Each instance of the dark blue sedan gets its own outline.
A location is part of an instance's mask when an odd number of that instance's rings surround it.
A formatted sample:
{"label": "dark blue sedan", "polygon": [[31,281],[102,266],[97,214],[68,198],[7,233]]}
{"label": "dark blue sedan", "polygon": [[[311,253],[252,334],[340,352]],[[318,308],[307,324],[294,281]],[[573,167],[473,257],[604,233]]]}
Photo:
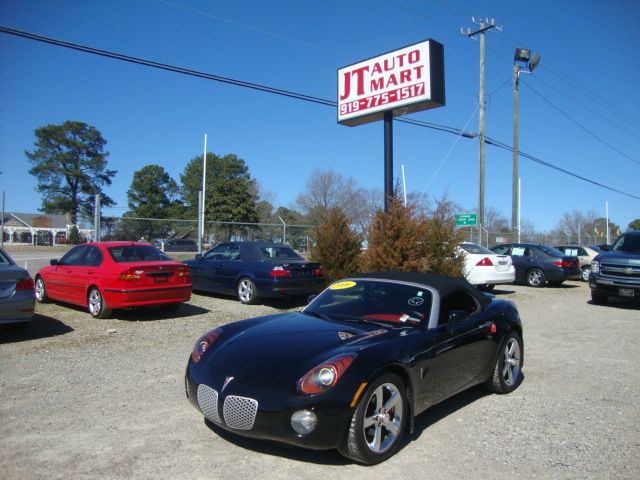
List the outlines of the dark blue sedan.
{"label": "dark blue sedan", "polygon": [[201,255],[196,255],[196,259],[183,262],[189,266],[193,290],[224,294],[236,295],[243,304],[254,304],[261,298],[317,294],[324,288],[324,280],[320,264],[306,261],[289,246],[283,244],[267,242],[247,242],[223,242]]}

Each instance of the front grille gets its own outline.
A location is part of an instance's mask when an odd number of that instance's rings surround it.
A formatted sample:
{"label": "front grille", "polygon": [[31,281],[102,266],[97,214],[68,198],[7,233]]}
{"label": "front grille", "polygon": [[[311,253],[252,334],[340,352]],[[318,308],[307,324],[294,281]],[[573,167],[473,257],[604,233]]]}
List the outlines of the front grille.
{"label": "front grille", "polygon": [[226,424],[231,428],[242,430],[249,430],[253,427],[258,407],[258,403],[256,400],[244,397],[230,395],[225,399],[223,409],[223,416]]}
{"label": "front grille", "polygon": [[[602,263],[600,269],[601,267],[601,274],[606,276],[613,277],[624,280],[625,279],[640,279],[640,266],[634,266],[624,265],[609,263]],[[630,268],[630,274],[624,271]]]}
{"label": "front grille", "polygon": [[218,392],[204,384],[199,384],[197,392],[197,396],[198,404],[207,418],[217,423],[222,423],[218,413]]}

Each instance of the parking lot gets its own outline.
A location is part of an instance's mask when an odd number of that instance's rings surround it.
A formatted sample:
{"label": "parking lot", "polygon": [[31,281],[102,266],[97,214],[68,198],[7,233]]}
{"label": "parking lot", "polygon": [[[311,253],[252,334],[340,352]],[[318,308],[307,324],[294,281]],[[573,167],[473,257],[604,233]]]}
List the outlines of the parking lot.
{"label": "parking lot", "polygon": [[0,331],[0,476],[5,479],[231,478],[415,478],[640,478],[640,370],[640,308],[614,299],[609,306],[590,305],[587,285],[579,282],[568,282],[560,288],[534,289],[522,286],[506,286],[496,291],[497,296],[512,299],[518,306],[524,325],[525,356],[523,386],[507,396],[486,395],[479,387],[459,395],[419,416],[413,436],[407,436],[401,450],[387,462],[370,468],[354,464],[333,451],[317,452],[240,438],[208,426],[184,396],[183,373],[195,340],[206,330],[234,320],[301,306],[279,303],[247,307],[224,297],[194,294],[191,301],[170,315],[160,310],[116,312],[114,318],[96,321],[81,309],[53,303],[37,306],[37,314],[27,331],[4,327]]}

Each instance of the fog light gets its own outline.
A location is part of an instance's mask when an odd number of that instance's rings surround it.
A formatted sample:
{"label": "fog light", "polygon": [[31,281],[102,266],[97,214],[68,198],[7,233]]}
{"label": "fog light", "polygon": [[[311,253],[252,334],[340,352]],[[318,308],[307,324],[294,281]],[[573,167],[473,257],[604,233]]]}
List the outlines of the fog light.
{"label": "fog light", "polygon": [[301,435],[306,435],[314,431],[316,427],[317,423],[317,417],[313,412],[305,410],[297,411],[291,416],[291,426],[295,432]]}

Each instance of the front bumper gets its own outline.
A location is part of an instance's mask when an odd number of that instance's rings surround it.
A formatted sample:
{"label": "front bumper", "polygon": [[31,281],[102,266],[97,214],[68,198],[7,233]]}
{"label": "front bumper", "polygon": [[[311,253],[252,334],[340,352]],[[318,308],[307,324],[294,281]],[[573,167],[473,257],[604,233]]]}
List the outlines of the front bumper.
{"label": "front bumper", "polygon": [[[278,388],[268,389],[251,387],[250,383],[233,378],[223,390],[223,385],[227,377],[223,376],[221,382],[212,379],[199,385],[191,377],[188,369],[185,378],[186,395],[191,403],[209,420],[218,427],[242,436],[281,442],[309,449],[320,450],[332,449],[338,447],[344,437],[354,411],[349,404],[357,388],[347,385],[338,385],[326,394],[315,396],[303,396],[290,392],[278,394]],[[310,410],[317,416],[317,424],[314,431],[306,435],[300,435],[293,430],[290,422],[292,414],[300,410]]]}
{"label": "front bumper", "polygon": [[640,283],[634,280],[627,280],[615,278],[609,278],[591,273],[589,277],[589,285],[591,290],[609,297],[619,297],[640,299]]}

